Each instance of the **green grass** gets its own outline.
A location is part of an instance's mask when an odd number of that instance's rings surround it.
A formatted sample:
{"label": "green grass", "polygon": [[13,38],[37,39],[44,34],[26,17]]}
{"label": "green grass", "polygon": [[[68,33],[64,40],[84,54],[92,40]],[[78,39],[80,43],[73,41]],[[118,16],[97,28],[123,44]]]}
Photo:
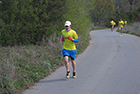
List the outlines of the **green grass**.
{"label": "green grass", "polygon": [[[27,88],[29,85],[39,81],[39,80],[43,78],[60,66],[61,66],[64,64],[61,53],[62,45],[61,41],[60,43],[60,38],[56,38],[52,40],[46,40],[41,43],[43,44],[39,46],[35,45],[25,46],[5,47],[0,47],[0,58],[1,56],[0,63],[0,84],[1,94],[14,94]],[[45,42],[49,41],[49,43],[48,44]]]}

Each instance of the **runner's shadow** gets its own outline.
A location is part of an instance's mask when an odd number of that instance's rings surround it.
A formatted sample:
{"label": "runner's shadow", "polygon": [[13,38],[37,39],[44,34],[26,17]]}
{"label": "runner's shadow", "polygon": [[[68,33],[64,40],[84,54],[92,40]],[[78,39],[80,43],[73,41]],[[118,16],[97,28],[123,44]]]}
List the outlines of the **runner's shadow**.
{"label": "runner's shadow", "polygon": [[68,79],[64,78],[61,78],[63,79],[59,79],[47,80],[43,80],[38,83],[44,83],[55,82],[66,81]]}

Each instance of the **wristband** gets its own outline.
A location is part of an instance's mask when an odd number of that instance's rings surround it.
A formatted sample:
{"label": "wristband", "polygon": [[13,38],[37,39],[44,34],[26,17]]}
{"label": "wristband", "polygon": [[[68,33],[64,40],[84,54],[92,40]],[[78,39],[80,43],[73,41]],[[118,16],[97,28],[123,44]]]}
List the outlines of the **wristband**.
{"label": "wristband", "polygon": [[64,37],[62,37],[61,41],[64,42]]}

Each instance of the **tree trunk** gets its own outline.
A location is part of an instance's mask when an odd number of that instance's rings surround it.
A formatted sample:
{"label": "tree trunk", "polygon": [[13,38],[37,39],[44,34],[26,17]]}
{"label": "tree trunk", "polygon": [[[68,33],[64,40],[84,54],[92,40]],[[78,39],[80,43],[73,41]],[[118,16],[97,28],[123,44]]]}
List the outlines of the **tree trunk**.
{"label": "tree trunk", "polygon": [[118,0],[116,0],[116,5],[119,17],[120,19],[121,17],[120,10],[118,2]]}

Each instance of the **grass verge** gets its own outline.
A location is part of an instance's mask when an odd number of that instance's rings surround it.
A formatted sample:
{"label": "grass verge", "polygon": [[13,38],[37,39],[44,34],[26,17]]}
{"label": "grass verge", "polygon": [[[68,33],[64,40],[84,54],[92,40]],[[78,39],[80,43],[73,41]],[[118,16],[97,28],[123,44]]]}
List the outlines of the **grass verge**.
{"label": "grass verge", "polygon": [[[64,65],[64,62],[61,51],[62,49],[62,43],[60,38],[56,37],[55,33],[50,39],[44,39],[41,44],[40,46],[36,45],[23,46],[5,47],[0,47],[0,58],[1,56],[0,63],[0,94],[15,94],[20,93],[24,90],[28,88],[41,79],[47,76],[52,72],[59,67]],[[78,37],[80,42],[76,44],[77,48],[78,54],[84,51],[87,46],[88,46],[90,37],[88,34],[84,34]]]}

